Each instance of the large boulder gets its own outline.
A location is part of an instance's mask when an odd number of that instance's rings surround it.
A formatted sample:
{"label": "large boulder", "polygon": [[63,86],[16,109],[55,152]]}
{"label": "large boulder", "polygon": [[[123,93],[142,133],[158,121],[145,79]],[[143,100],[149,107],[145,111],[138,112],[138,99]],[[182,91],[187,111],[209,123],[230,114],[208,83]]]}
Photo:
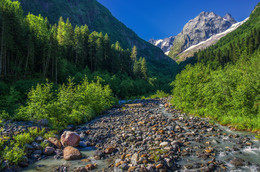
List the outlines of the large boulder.
{"label": "large boulder", "polygon": [[81,152],[77,149],[71,146],[66,147],[63,151],[63,155],[65,160],[78,160],[82,158],[82,156]]}
{"label": "large boulder", "polygon": [[77,147],[78,146],[80,141],[80,137],[76,132],[66,131],[61,135],[61,142],[64,147],[69,146]]}

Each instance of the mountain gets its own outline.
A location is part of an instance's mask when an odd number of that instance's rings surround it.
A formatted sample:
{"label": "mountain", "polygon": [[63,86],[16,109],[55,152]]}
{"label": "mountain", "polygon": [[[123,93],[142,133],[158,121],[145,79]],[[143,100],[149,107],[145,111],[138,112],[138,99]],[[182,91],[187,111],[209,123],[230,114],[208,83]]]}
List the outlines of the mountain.
{"label": "mountain", "polygon": [[177,36],[173,36],[169,38],[159,40],[155,40],[151,39],[149,42],[159,47],[163,50],[165,54],[170,56],[170,57],[178,60],[179,58],[178,59],[179,54],[183,52],[190,47],[208,39],[214,35],[218,34],[225,31],[229,28],[234,24],[237,23],[235,19],[228,13],[223,17],[222,17],[218,15],[213,12],[201,12],[197,17],[189,21],[184,27],[181,33],[180,32]]}
{"label": "mountain", "polygon": [[247,21],[235,30],[219,40],[217,43],[195,54],[196,64],[192,66],[190,65],[177,76],[173,84],[173,94],[172,105],[187,113],[196,114],[205,117],[209,117],[217,121],[221,124],[228,125],[240,130],[260,131],[260,110],[259,106],[260,88],[260,20],[260,4],[259,2]]}
{"label": "mountain", "polygon": [[206,48],[210,46],[215,44],[216,43],[222,38],[228,34],[232,32],[238,28],[248,20],[250,18],[246,18],[246,19],[240,22],[233,24],[230,28],[225,31],[212,36],[208,39],[190,47],[184,51],[180,54],[178,56],[180,61],[186,60],[188,58],[193,56],[195,52],[199,52],[198,51]]}
{"label": "mountain", "polygon": [[182,52],[191,46],[199,43],[206,40],[212,36],[222,32],[226,30],[234,24],[237,22],[232,18],[230,14],[227,14],[223,17],[222,17],[218,15],[213,12],[201,12],[197,17],[189,21],[184,27],[181,33],[179,33],[176,37],[172,47],[169,53],[170,57],[178,59],[177,56]]}
{"label": "mountain", "polygon": [[61,15],[64,19],[69,18],[73,26],[78,25],[82,25],[87,24],[90,30],[99,32],[108,33],[111,40],[114,44],[118,40],[120,44],[124,49],[128,48],[132,48],[135,44],[138,49],[139,55],[151,59],[160,59],[169,60],[160,49],[152,45],[140,38],[137,34],[127,27],[113,16],[109,10],[95,0],[34,0],[30,1],[26,0],[19,0],[26,14],[30,12],[35,15],[41,14],[43,17],[47,17],[51,24],[57,23]]}
{"label": "mountain", "polygon": [[164,53],[169,52],[171,47],[172,47],[173,43],[175,39],[175,36],[171,36],[171,37],[163,39],[156,40],[152,39],[149,40],[150,43],[162,49]]}

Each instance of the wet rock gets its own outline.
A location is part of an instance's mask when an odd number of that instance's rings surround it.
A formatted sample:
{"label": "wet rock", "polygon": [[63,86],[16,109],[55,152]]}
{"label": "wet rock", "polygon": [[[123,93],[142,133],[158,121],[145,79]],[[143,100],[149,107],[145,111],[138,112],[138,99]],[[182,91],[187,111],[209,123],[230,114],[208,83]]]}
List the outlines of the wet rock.
{"label": "wet rock", "polygon": [[46,147],[44,150],[44,154],[46,155],[50,155],[54,154],[55,150],[53,147]]}
{"label": "wet rock", "polygon": [[87,147],[86,143],[82,141],[80,141],[78,146],[83,148]]}
{"label": "wet rock", "polygon": [[156,169],[160,169],[163,168],[163,164],[158,164],[156,167]]}
{"label": "wet rock", "polygon": [[146,167],[146,168],[148,172],[154,172],[155,171],[153,166],[150,164]]}
{"label": "wet rock", "polygon": [[62,159],[63,157],[63,151],[61,149],[57,149],[56,151],[55,149],[55,154],[54,159]]}
{"label": "wet rock", "polygon": [[41,145],[35,142],[33,142],[32,145],[34,149],[38,150],[42,149]]}
{"label": "wet rock", "polygon": [[79,144],[80,140],[80,136],[75,132],[68,131],[64,131],[62,135],[61,136],[61,142],[64,147],[69,146],[77,147]]}
{"label": "wet rock", "polygon": [[25,144],[25,149],[28,150],[33,150],[35,148],[33,146],[29,144]]}
{"label": "wet rock", "polygon": [[72,171],[75,172],[87,172],[88,170],[84,167],[77,167]]}
{"label": "wet rock", "polygon": [[88,170],[92,170],[96,168],[96,164],[89,164],[85,166],[85,169]]}
{"label": "wet rock", "polygon": [[132,172],[135,171],[136,167],[134,166],[132,166],[128,168],[128,172]]}
{"label": "wet rock", "polygon": [[105,154],[109,154],[113,153],[116,149],[112,147],[107,147],[109,148],[106,148],[104,152]]}
{"label": "wet rock", "polygon": [[42,154],[42,150],[36,150],[32,153],[35,154],[40,154],[38,155]]}
{"label": "wet rock", "polygon": [[35,138],[35,141],[38,143],[40,143],[45,140],[41,137],[39,136]]}
{"label": "wet rock", "polygon": [[54,169],[54,172],[68,172],[68,169],[70,169],[66,166],[62,165]]}
{"label": "wet rock", "polygon": [[166,142],[163,142],[161,143],[160,144],[161,147],[165,147],[170,143]]}
{"label": "wet rock", "polygon": [[244,160],[243,160],[239,158],[235,158],[229,162],[231,163],[231,164],[235,166],[243,166],[245,164]]}
{"label": "wet rock", "polygon": [[104,153],[102,151],[98,150],[96,152],[95,150],[94,157],[95,160],[100,160],[104,157]]}
{"label": "wet rock", "polygon": [[48,140],[48,141],[58,148],[61,148],[62,146],[61,142],[56,138],[52,137],[51,136]]}
{"label": "wet rock", "polygon": [[136,153],[132,155],[131,159],[131,163],[135,166],[137,165],[138,159],[138,153]]}
{"label": "wet rock", "polygon": [[71,146],[66,147],[63,151],[64,159],[67,160],[78,160],[82,158],[82,155],[79,150]]}
{"label": "wet rock", "polygon": [[86,136],[86,134],[82,132],[81,132],[80,136],[80,140],[84,140]]}

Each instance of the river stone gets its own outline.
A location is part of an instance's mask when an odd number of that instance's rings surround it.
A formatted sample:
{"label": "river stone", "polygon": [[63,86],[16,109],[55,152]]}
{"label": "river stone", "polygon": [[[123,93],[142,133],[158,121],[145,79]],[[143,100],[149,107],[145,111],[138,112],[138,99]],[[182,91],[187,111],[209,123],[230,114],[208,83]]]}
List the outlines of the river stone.
{"label": "river stone", "polygon": [[87,172],[88,170],[84,167],[76,167],[73,172]]}
{"label": "river stone", "polygon": [[63,152],[64,158],[66,160],[78,160],[82,158],[82,155],[79,150],[71,146],[69,146],[65,148]]}
{"label": "river stone", "polygon": [[168,145],[168,142],[163,142],[159,144],[161,145],[159,146],[164,147]]}
{"label": "river stone", "polygon": [[39,136],[35,138],[35,141],[38,143],[42,142],[44,139],[41,137]]}
{"label": "river stone", "polygon": [[25,149],[28,150],[33,150],[34,149],[32,145],[28,144],[25,144]]}
{"label": "river stone", "polygon": [[104,157],[104,153],[102,151],[98,150],[96,151],[95,151],[94,155],[94,159],[97,160],[102,160],[100,159]]}
{"label": "river stone", "polygon": [[235,166],[243,166],[244,164],[244,160],[243,160],[239,158],[235,158],[229,162],[231,163],[231,164]]}
{"label": "river stone", "polygon": [[51,137],[47,140],[57,147],[60,148],[62,147],[61,143],[57,138]]}
{"label": "river stone", "polygon": [[52,147],[46,147],[44,150],[44,154],[47,155],[52,155],[54,153],[55,149]]}
{"label": "river stone", "polygon": [[83,148],[87,147],[86,143],[82,141],[80,141],[78,146]]}
{"label": "river stone", "polygon": [[68,131],[64,131],[62,135],[61,136],[61,142],[64,147],[69,146],[77,147],[79,144],[80,140],[80,136],[75,132]]}
{"label": "river stone", "polygon": [[34,148],[34,149],[38,150],[42,149],[41,145],[35,142],[33,142],[32,145]]}
{"label": "river stone", "polygon": [[38,155],[42,154],[42,150],[36,150],[32,153],[35,154],[40,154]]}
{"label": "river stone", "polygon": [[138,159],[138,153],[136,153],[132,155],[131,159],[131,163],[135,166],[137,165]]}
{"label": "river stone", "polygon": [[106,154],[110,154],[114,152],[115,150],[115,148],[111,147],[109,147],[105,149],[104,153]]}
{"label": "river stone", "polygon": [[91,170],[95,169],[96,165],[92,164],[89,164],[85,166],[86,171],[87,170]]}

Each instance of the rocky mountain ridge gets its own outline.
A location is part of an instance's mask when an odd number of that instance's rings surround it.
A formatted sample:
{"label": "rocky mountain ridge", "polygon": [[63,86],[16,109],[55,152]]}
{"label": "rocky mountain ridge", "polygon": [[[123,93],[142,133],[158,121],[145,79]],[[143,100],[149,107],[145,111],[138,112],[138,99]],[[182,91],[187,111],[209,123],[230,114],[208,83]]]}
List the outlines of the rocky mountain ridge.
{"label": "rocky mountain ridge", "polygon": [[[170,56],[171,58],[178,59],[177,56],[181,53],[183,52],[190,47],[208,39],[214,35],[218,34],[225,31],[230,28],[233,24],[237,23],[235,19],[228,13],[223,17],[222,17],[218,15],[213,12],[201,12],[198,16],[188,22],[184,27],[181,33],[174,37],[176,39],[171,39],[170,42],[165,42],[169,40],[168,39],[156,40],[150,40],[149,42],[161,48],[165,53],[165,54]],[[170,45],[167,47],[161,45],[163,45]]]}
{"label": "rocky mountain ridge", "polygon": [[177,56],[179,56],[179,60],[182,61],[188,58],[193,56],[195,52],[199,52],[197,51],[205,49],[208,47],[215,44],[216,43],[222,38],[228,34],[234,31],[235,30],[247,21],[248,21],[249,18],[246,18],[246,19],[240,22],[238,22],[234,24],[228,29],[225,31],[212,36],[208,39],[205,41],[203,41],[195,45],[191,46],[180,54]]}
{"label": "rocky mountain ridge", "polygon": [[157,40],[151,39],[149,40],[149,44],[150,43],[162,49],[164,53],[169,52],[171,47],[172,47],[175,37],[176,36],[170,36],[172,37]]}

